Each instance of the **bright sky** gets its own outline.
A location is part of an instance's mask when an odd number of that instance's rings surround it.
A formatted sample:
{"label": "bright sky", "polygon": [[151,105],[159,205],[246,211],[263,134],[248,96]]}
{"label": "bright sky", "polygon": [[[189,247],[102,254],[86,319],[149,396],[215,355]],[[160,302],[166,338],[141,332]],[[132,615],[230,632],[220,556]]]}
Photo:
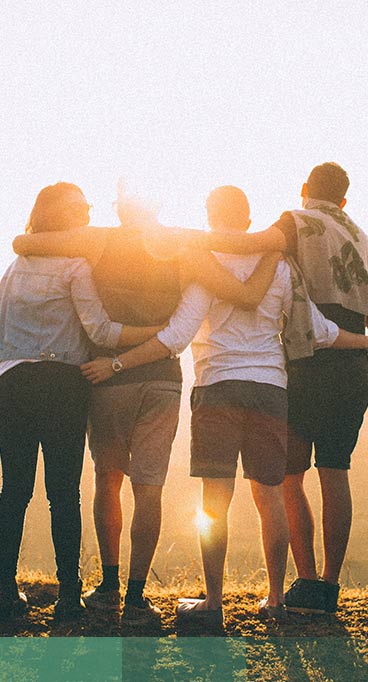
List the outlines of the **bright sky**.
{"label": "bright sky", "polygon": [[92,224],[113,224],[117,222],[111,207],[119,177],[125,178],[129,190],[161,203],[160,219],[167,224],[205,226],[204,198],[218,184],[237,184],[246,190],[251,201],[254,227],[266,227],[285,209],[299,206],[299,188],[311,168],[319,162],[335,160],[346,168],[351,178],[347,210],[365,230],[368,225],[365,196],[368,173],[367,125],[368,121],[367,64],[368,6],[366,0],[269,0],[262,2],[247,0],[2,0],[0,33],[1,139],[0,270],[11,259],[10,240],[23,229],[39,189],[60,180],[77,182],[93,205]]}

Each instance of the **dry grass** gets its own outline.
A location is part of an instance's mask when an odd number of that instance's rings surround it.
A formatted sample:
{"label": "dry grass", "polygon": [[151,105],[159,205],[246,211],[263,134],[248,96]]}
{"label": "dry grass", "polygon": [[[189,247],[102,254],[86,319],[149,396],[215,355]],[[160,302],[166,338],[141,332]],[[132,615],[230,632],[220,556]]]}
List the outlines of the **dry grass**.
{"label": "dry grass", "polygon": [[[170,586],[149,585],[147,592],[163,612],[161,630],[152,632],[146,629],[130,631],[124,628],[118,618],[98,613],[86,613],[83,622],[53,625],[53,603],[57,596],[57,585],[54,579],[37,573],[29,573],[21,575],[19,580],[20,588],[27,593],[29,604],[29,609],[26,615],[0,627],[0,635],[7,636],[84,636],[100,637],[137,636],[176,636],[175,608],[178,596],[200,596],[204,586],[199,578],[191,582],[183,571]],[[234,576],[226,581],[224,597],[225,635],[236,637],[245,636],[254,638],[283,637],[366,637],[368,633],[368,589],[342,589],[339,603],[340,607],[336,616],[322,617],[293,616],[289,623],[281,626],[272,622],[261,622],[257,615],[257,603],[264,596],[266,589],[265,583],[252,581],[242,585]],[[85,582],[85,589],[89,588],[97,581],[95,576]],[[189,635],[203,635],[203,632],[188,632]]]}
{"label": "dry grass", "polygon": [[[336,617],[315,617],[295,616],[284,626],[269,622],[261,622],[257,615],[257,602],[265,594],[266,584],[253,580],[244,585],[234,575],[227,580],[224,599],[225,630],[221,633],[198,631],[177,631],[174,614],[178,596],[199,596],[202,590],[200,578],[189,581],[190,571],[184,570],[169,586],[156,586],[152,582],[146,592],[163,611],[161,630],[143,629],[130,631],[123,626],[117,617],[87,613],[83,621],[53,626],[52,604],[56,597],[57,587],[53,579],[37,574],[21,575],[20,586],[28,595],[30,607],[26,615],[2,626],[0,634],[5,637],[17,637],[120,638],[122,659],[122,678],[127,682],[225,682],[368,682],[368,589],[342,589],[340,608]],[[117,680],[113,674],[95,677],[92,669],[89,677],[78,677],[78,680]],[[2,677],[2,668],[0,664],[0,679],[9,682],[9,677]],[[97,639],[86,639],[85,643],[94,643]],[[93,579],[89,579],[86,588],[91,586]],[[96,645],[91,644],[93,654]]]}

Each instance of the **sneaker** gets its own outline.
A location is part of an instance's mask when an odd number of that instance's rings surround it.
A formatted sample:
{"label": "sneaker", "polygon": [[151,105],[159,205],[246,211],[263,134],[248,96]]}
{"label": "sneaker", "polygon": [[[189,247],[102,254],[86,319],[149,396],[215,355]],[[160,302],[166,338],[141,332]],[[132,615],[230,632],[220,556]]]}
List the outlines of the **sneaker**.
{"label": "sneaker", "polygon": [[299,578],[294,581],[289,589],[285,594],[285,604],[287,611],[299,613],[324,614],[326,611],[326,593],[325,582],[322,580],[310,580]]}
{"label": "sneaker", "polygon": [[199,605],[205,601],[202,599],[189,599],[180,599],[177,608],[176,607],[177,620],[183,623],[188,623],[196,624],[208,627],[223,628],[223,612],[221,607],[214,609],[208,609],[204,610],[198,609]]}
{"label": "sneaker", "polygon": [[340,586],[339,584],[333,584],[323,579],[325,590],[325,613],[332,614],[336,612]]}
{"label": "sneaker", "polygon": [[125,604],[122,615],[122,620],[126,625],[135,626],[152,624],[160,624],[161,618],[161,610],[155,605],[154,605],[148,597],[142,599],[142,605],[138,606],[134,604]]}
{"label": "sneaker", "polygon": [[118,589],[102,591],[97,587],[83,594],[83,599],[87,608],[92,609],[111,612],[119,614],[121,609],[121,601],[120,592]]}
{"label": "sneaker", "polygon": [[275,620],[278,622],[284,622],[288,620],[288,615],[286,609],[285,604],[282,603],[275,606],[270,605],[267,597],[259,601],[258,608],[258,614],[261,619],[268,620],[270,619]]}
{"label": "sneaker", "polygon": [[26,611],[28,603],[26,595],[22,592],[19,592],[16,581],[15,580],[8,584],[9,585],[4,584],[0,586],[0,621],[5,621],[10,618],[22,615]]}
{"label": "sneaker", "polygon": [[59,587],[59,594],[54,606],[54,621],[58,623],[68,621],[76,620],[85,615],[86,608],[84,602],[81,598],[81,580],[76,583],[70,584],[65,584],[61,583]]}

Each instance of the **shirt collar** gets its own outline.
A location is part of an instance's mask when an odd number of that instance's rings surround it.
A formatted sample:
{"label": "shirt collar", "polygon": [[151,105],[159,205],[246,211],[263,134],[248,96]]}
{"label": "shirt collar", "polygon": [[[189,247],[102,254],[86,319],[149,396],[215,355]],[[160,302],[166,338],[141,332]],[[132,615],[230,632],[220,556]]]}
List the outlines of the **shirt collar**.
{"label": "shirt collar", "polygon": [[333,202],[325,200],[318,199],[312,198],[308,198],[304,205],[305,210],[306,209],[312,209],[317,207],[322,206],[333,208],[339,208],[337,204]]}

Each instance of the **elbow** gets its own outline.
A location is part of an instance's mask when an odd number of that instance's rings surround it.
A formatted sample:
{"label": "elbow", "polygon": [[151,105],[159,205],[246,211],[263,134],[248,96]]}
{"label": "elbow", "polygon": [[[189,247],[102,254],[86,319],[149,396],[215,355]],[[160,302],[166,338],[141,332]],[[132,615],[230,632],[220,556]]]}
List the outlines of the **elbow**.
{"label": "elbow", "polygon": [[107,348],[116,348],[121,345],[120,340],[121,342],[120,334],[121,336],[122,325],[117,323],[113,323],[109,321],[97,329],[91,330],[88,334],[92,342],[97,346],[103,346]]}
{"label": "elbow", "polygon": [[13,240],[12,245],[13,251],[18,255],[27,255],[27,251],[24,247],[24,237],[22,236],[18,236]]}

